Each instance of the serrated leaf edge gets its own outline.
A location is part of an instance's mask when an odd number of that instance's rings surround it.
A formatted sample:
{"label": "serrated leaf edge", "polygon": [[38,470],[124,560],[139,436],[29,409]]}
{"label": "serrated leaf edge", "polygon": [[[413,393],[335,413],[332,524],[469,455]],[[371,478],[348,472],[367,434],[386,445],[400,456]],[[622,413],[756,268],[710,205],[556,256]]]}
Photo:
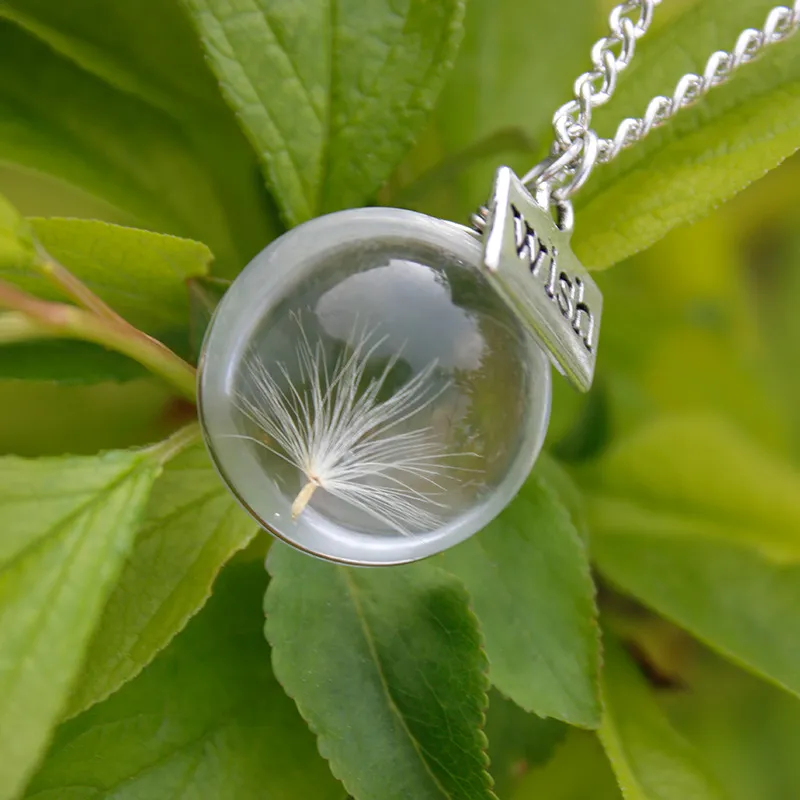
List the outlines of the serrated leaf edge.
{"label": "serrated leaf edge", "polygon": [[[494,781],[489,771],[488,739],[485,732],[486,714],[489,702],[488,690],[491,686],[488,676],[488,658],[485,650],[482,632],[479,621],[472,608],[471,597],[460,580],[435,566],[435,570],[448,576],[453,586],[457,587],[465,602],[464,607],[477,635],[482,665],[481,673],[484,686],[481,693],[480,704],[481,725],[476,732],[476,741],[479,745],[484,765],[482,776],[487,793],[487,800],[499,800],[492,790]],[[301,717],[316,738],[318,752],[328,765],[334,777],[350,792],[351,790],[327,752],[326,739],[310,719],[305,707],[286,686],[275,648],[269,634],[269,597],[273,584],[280,585],[284,580],[269,567],[272,561],[269,552],[266,562],[266,567],[270,577],[270,582],[264,597],[264,612],[265,616],[264,635],[270,647],[273,673],[281,688],[295,704]],[[406,729],[405,721],[396,706],[387,686],[386,692],[390,705],[401,719],[402,725]],[[452,796],[442,786],[433,774],[434,782],[448,800],[452,800]],[[415,750],[419,753],[417,742],[409,731]],[[420,753],[426,771],[430,772],[427,762]],[[379,662],[375,662],[382,679],[382,669]],[[358,611],[359,620],[363,623],[362,613]],[[346,567],[337,566],[336,570],[346,570]]]}

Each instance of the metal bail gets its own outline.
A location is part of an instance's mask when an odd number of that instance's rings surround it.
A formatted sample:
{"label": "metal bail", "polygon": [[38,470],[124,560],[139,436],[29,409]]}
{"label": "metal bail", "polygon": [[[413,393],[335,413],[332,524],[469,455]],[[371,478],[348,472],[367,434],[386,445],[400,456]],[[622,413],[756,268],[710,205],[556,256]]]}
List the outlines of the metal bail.
{"label": "metal bail", "polygon": [[497,171],[483,234],[483,264],[490,282],[539,342],[556,367],[581,391],[588,391],[593,380],[602,308],[602,293],[573,253],[570,245],[571,231],[559,229],[549,210],[533,197],[510,168],[502,167]]}

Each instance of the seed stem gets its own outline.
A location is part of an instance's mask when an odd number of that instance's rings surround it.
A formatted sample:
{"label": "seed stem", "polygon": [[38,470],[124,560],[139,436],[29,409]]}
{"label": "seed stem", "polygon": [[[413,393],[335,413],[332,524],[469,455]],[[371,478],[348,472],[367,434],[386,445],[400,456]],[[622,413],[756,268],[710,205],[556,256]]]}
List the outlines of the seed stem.
{"label": "seed stem", "polygon": [[317,482],[312,480],[305,484],[293,502],[291,509],[292,519],[296,520],[307,506],[319,485]]}

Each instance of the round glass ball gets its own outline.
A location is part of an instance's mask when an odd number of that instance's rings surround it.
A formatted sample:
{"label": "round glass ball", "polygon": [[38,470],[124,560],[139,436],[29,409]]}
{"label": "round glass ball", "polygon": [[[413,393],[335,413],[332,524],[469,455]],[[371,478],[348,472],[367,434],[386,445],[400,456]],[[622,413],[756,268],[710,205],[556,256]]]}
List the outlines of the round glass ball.
{"label": "round glass ball", "polygon": [[312,220],[283,235],[254,258],[232,285],[215,312],[204,343],[199,378],[199,410],[206,443],[221,476],[247,511],[266,529],[296,547],[317,556],[358,566],[398,564],[429,556],[469,537],[492,520],[517,493],[542,446],[550,409],[550,366],[545,354],[481,274],[481,242],[470,229],[406,210],[370,208],[339,212]]}

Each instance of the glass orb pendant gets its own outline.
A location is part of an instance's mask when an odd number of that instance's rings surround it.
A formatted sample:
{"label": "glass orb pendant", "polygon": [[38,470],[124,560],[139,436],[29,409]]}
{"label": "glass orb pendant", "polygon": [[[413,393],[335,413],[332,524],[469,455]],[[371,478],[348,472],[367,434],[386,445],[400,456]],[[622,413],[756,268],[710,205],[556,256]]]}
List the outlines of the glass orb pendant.
{"label": "glass orb pendant", "polygon": [[335,213],[312,220],[288,232],[261,252],[236,279],[216,310],[204,343],[199,380],[200,415],[208,449],[227,486],[261,526],[295,547],[319,557],[356,565],[393,565],[423,558],[464,540],[490,522],[518,492],[541,448],[548,422],[551,390],[549,359],[513,309],[492,286],[483,269],[481,239],[468,228],[402,209],[370,208]]}

